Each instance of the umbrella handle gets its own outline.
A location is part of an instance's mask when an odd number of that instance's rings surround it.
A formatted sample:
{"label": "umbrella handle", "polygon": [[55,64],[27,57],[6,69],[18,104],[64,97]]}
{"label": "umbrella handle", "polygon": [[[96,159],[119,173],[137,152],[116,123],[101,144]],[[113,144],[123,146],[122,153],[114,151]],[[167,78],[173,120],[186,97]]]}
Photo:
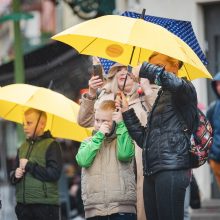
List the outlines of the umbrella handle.
{"label": "umbrella handle", "polygon": [[[122,90],[123,92],[126,84],[126,83],[128,75],[128,74],[127,72],[126,77],[124,81],[123,88],[122,86]],[[129,73],[132,73],[132,68],[129,64],[127,68],[127,69]]]}
{"label": "umbrella handle", "polygon": [[[112,136],[115,131],[116,127],[116,123],[117,122],[113,121],[112,126],[112,128],[110,132],[105,134],[106,137],[108,137]],[[116,111],[118,112],[118,108]]]}
{"label": "umbrella handle", "polygon": [[108,137],[112,136],[115,131],[116,127],[116,123],[114,120],[112,124],[112,128],[110,132],[111,133],[106,133],[105,136]]}
{"label": "umbrella handle", "polygon": [[53,85],[53,80],[51,80],[49,84],[48,89],[51,89]]}

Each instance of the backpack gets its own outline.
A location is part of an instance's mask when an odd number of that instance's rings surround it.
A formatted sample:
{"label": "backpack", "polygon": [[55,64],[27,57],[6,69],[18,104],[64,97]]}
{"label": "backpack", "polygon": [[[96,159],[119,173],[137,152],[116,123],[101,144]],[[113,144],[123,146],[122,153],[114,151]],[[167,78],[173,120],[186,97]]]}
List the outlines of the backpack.
{"label": "backpack", "polygon": [[[198,119],[198,123],[196,129],[192,133],[190,137],[189,134],[189,129],[184,129],[184,133],[189,140],[190,138],[190,141],[191,145],[189,150],[190,154],[190,164],[191,168],[197,168],[204,164],[207,161],[210,148],[211,148],[213,141],[213,131],[211,125],[209,121],[200,109],[197,108]],[[182,120],[181,119],[182,124],[185,125],[187,123]],[[187,128],[187,127],[188,126],[184,127]]]}

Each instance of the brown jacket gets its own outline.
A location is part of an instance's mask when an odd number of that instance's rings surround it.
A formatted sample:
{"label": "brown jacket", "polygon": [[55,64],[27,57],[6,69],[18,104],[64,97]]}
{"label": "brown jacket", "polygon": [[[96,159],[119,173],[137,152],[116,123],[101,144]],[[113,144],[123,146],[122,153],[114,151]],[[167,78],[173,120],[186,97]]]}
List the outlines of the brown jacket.
{"label": "brown jacket", "polygon": [[[78,116],[78,122],[81,126],[86,127],[92,127],[94,123],[94,113],[99,103],[100,103],[104,100],[114,100],[114,94],[112,93],[107,93],[104,89],[100,94],[97,100],[90,100],[84,95],[83,95],[79,113]],[[151,85],[153,92],[150,96],[141,96],[140,98],[135,89],[134,92],[127,98],[129,98],[128,103],[129,101],[129,108],[134,108],[135,111],[143,126],[145,126],[147,122],[147,118],[148,114],[151,110],[154,102],[156,98],[159,87],[155,85]],[[144,209],[143,192],[143,176],[142,153],[142,149],[140,148],[136,145],[135,150],[135,155],[137,171],[137,220],[145,220],[146,218]]]}

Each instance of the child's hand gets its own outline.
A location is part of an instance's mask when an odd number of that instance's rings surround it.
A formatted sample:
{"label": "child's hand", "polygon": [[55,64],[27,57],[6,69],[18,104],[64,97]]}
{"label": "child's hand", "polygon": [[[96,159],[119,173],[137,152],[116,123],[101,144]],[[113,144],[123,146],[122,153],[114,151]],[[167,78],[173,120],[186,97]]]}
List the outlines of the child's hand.
{"label": "child's hand", "polygon": [[110,131],[110,127],[109,122],[103,122],[100,127],[99,130],[100,132],[104,134],[104,135],[109,133]]}
{"label": "child's hand", "polygon": [[112,119],[114,121],[117,123],[121,122],[123,119],[122,114],[120,109],[118,109],[118,111],[113,112]]}
{"label": "child's hand", "polygon": [[26,165],[28,161],[26,158],[22,158],[21,160],[20,158],[20,165],[19,163],[20,169],[21,167],[24,171],[26,166]]}
{"label": "child's hand", "polygon": [[18,179],[22,178],[24,174],[24,172],[22,168],[17,168],[15,172],[15,177]]}

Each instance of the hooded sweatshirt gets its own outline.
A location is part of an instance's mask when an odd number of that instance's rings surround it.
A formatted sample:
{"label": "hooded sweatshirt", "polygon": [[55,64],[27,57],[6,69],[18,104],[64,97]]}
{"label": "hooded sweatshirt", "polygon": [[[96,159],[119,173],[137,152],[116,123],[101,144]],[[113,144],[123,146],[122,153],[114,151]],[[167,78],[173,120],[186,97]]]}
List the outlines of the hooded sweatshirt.
{"label": "hooded sweatshirt", "polygon": [[213,144],[210,150],[209,157],[209,158],[218,162],[220,162],[220,94],[217,93],[216,85],[216,81],[220,81],[220,72],[216,74],[216,75],[212,81],[212,87],[217,97],[217,99],[211,103],[208,109],[207,113],[207,117],[211,123],[213,130]]}

